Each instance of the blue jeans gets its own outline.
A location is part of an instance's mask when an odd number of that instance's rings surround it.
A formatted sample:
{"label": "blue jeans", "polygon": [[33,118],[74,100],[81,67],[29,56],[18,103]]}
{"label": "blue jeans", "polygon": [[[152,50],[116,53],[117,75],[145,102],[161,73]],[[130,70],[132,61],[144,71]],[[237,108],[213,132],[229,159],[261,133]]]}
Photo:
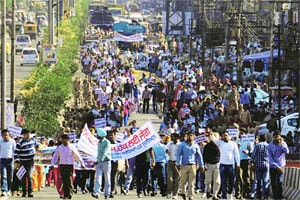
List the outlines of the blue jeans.
{"label": "blue jeans", "polygon": [[202,193],[206,193],[205,178],[205,172],[202,173],[200,170],[197,170],[196,182],[195,186],[195,190],[196,190],[200,189]]}
{"label": "blue jeans", "polygon": [[28,194],[32,193],[33,192],[32,185],[33,183],[32,178],[33,172],[34,162],[33,160],[30,160],[26,161],[22,161],[20,162],[21,166],[23,165],[26,171],[26,172],[22,179],[22,188],[23,194],[26,194],[26,178],[28,178]]}
{"label": "blue jeans", "polygon": [[234,169],[233,165],[228,165],[220,164],[220,168],[221,184],[222,197],[223,199],[227,199],[227,182],[229,183],[228,188],[228,193],[231,194],[232,194],[234,183]]}
{"label": "blue jeans", "polygon": [[107,162],[101,162],[97,164],[96,169],[95,184],[94,193],[100,195],[101,191],[102,178],[103,174],[105,179],[104,192],[104,196],[109,196],[111,191],[111,162],[109,161],[105,161]]}
{"label": "blue jeans", "polygon": [[124,187],[125,190],[129,190],[130,189],[130,185],[133,179],[134,171],[134,169],[130,167],[129,168],[126,173],[126,177]]}
{"label": "blue jeans", "polygon": [[1,158],[0,166],[1,174],[1,187],[2,191],[7,191],[5,192],[11,191],[13,176],[13,159],[3,159]]}
{"label": "blue jeans", "polygon": [[260,199],[261,197],[261,186],[262,184],[263,197],[266,198],[269,196],[269,169],[267,168],[256,168],[255,171],[255,177],[257,180],[257,190],[256,188],[257,195]]}
{"label": "blue jeans", "polygon": [[[161,162],[157,162],[153,170],[152,171],[151,175],[152,185],[152,191],[155,192],[157,191],[157,185],[158,183],[158,185],[160,189],[161,194],[164,195],[166,194],[166,163]],[[156,183],[156,178],[157,180],[157,184]]]}

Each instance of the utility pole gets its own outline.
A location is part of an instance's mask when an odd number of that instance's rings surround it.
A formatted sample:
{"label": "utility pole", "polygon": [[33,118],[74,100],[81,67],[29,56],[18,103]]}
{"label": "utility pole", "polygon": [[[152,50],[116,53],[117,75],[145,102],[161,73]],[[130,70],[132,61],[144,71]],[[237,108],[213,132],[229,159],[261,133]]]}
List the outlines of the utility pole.
{"label": "utility pole", "polygon": [[53,17],[54,19],[53,8],[53,0],[49,0],[49,5],[47,6],[49,6],[48,10],[49,16],[49,39],[48,37],[49,41],[49,44],[52,45],[54,44],[54,21]]}
{"label": "utility pole", "polygon": [[241,1],[238,1],[237,8],[237,12],[238,16],[237,21],[238,19],[237,28],[237,49],[236,54],[237,58],[236,62],[237,72],[237,83],[238,85],[242,84],[243,81],[242,80],[241,63],[242,65],[241,50],[241,29],[242,11],[242,5]]}
{"label": "utility pole", "polygon": [[[15,88],[15,42],[16,30],[15,25],[16,21],[14,15],[15,17],[16,0],[12,0],[12,18],[11,35],[11,91],[10,96],[11,102],[14,102],[15,100],[14,92]],[[17,112],[16,110],[13,112]]]}
{"label": "utility pole", "polygon": [[271,18],[270,23],[270,41],[269,39],[270,45],[270,52],[269,69],[269,74],[268,72],[269,78],[268,82],[269,92],[269,109],[271,109],[272,105],[272,90],[270,89],[271,83],[273,83],[274,72],[273,65],[273,59],[274,39],[274,35],[273,31],[274,31],[273,27],[274,23],[274,7],[275,3],[273,1],[272,3],[272,9],[270,11]]}
{"label": "utility pole", "polygon": [[1,27],[1,53],[2,51],[1,59],[2,61],[1,76],[1,129],[5,129],[6,127],[6,36],[6,12],[6,0],[2,0],[2,5],[1,3],[2,8],[1,13],[2,22]]}
{"label": "utility pole", "polygon": [[229,14],[230,8],[230,4],[229,0],[226,0],[226,5],[225,22],[225,70],[227,67],[227,63],[229,59],[229,21],[230,19]]}
{"label": "utility pole", "polygon": [[205,0],[202,0],[201,14],[202,18],[202,24],[201,22],[202,28],[201,26],[202,34],[202,42],[201,51],[202,49],[201,55],[202,53],[201,58],[201,63],[203,70],[205,66],[205,52],[206,36],[206,29],[205,12]]}

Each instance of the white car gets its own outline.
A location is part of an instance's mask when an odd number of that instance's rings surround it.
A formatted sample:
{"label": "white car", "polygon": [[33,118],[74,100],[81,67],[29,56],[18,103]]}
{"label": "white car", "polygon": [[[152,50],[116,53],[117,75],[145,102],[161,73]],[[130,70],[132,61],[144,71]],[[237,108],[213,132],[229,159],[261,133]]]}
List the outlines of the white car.
{"label": "white car", "polygon": [[[269,103],[269,94],[266,92],[260,89],[254,88],[254,91],[256,95],[254,104],[257,105],[261,102]],[[250,90],[252,89],[248,88],[247,89],[247,93],[251,94],[250,93]],[[241,89],[240,92],[243,90],[245,89]]]}
{"label": "white car", "polygon": [[[294,131],[298,130],[297,129],[299,114],[300,113],[293,113],[280,119],[281,127],[281,135],[282,135],[286,136],[290,130],[292,132],[292,136],[294,135]],[[269,130],[267,128],[267,123],[265,123],[258,126],[258,134],[269,134]],[[279,120],[277,120],[277,125],[279,125]]]}
{"label": "white car", "polygon": [[23,48],[31,47],[32,45],[32,43],[29,35],[17,35],[16,38],[16,52],[18,52],[22,51]]}
{"label": "white car", "polygon": [[21,59],[20,64],[22,66],[25,64],[35,64],[39,62],[39,56],[38,52],[36,48],[23,48],[21,55]]}

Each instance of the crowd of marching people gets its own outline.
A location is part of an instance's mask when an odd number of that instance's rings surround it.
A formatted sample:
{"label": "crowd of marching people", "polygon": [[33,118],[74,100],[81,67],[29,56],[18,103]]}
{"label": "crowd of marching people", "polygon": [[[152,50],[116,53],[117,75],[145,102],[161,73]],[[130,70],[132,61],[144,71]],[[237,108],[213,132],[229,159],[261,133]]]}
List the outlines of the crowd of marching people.
{"label": "crowd of marching people", "polygon": [[[251,116],[248,108],[254,105],[254,97],[253,88],[263,87],[265,82],[246,82],[241,89],[232,80],[231,74],[220,67],[213,55],[207,66],[201,66],[198,59],[186,55],[189,45],[178,42],[176,37],[167,38],[161,33],[152,33],[157,40],[133,44],[132,49],[121,51],[108,32],[87,28],[85,38],[97,36],[99,41],[84,44],[80,53],[80,60],[84,76],[74,78],[74,106],[67,108],[62,125],[67,128],[58,133],[48,146],[57,146],[52,156],[51,165],[60,167],[51,167],[45,178],[45,186],[54,183],[61,198],[69,199],[80,190],[83,194],[90,193],[97,199],[102,193],[105,198],[113,198],[117,191],[116,186],[120,186],[120,194],[124,195],[135,188],[138,197],[159,195],[163,197],[175,199],[179,198],[193,200],[195,192],[201,192],[203,198],[222,199],[260,198],[267,199],[271,196],[269,186],[271,184],[273,199],[282,199],[282,184],[287,156],[289,152],[287,144],[278,130],[270,131],[271,137],[257,134],[256,125]],[[2,130],[2,139],[0,145],[2,195],[9,195],[16,190],[13,166],[15,158],[25,169],[23,176],[19,175],[22,185],[22,196],[33,197],[32,180],[32,171],[34,163],[34,155],[38,154],[43,143],[38,144],[25,128],[21,134],[25,136],[17,142],[11,139],[7,130]],[[110,145],[117,143],[116,135],[123,130],[126,137],[134,134],[138,129],[136,120],[131,120],[130,116],[134,113],[156,113],[161,120],[159,131],[161,142],[137,156],[124,160],[112,161]],[[89,167],[83,159],[80,153],[70,141],[76,142],[86,124],[98,145],[96,161]],[[295,146],[299,145],[299,134],[297,131],[292,142]],[[242,141],[244,135],[254,135],[253,140]],[[96,125],[97,119],[104,119],[104,127]],[[135,69],[145,70],[140,77]],[[231,135],[229,129],[236,129],[236,135]],[[71,138],[70,132],[75,132],[76,138]]]}

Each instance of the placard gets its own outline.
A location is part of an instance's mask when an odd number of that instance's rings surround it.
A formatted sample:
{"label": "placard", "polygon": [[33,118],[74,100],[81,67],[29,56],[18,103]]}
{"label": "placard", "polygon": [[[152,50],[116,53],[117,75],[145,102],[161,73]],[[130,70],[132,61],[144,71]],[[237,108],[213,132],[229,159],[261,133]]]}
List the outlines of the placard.
{"label": "placard", "polygon": [[204,134],[202,134],[195,137],[195,142],[198,143],[205,142],[206,140],[206,135]]}
{"label": "placard", "polygon": [[118,142],[118,143],[122,142],[124,138],[124,134],[122,133],[116,133],[116,142]]}
{"label": "placard", "polygon": [[253,134],[244,134],[246,135],[241,135],[241,143],[254,143],[255,141],[255,135]]}
{"label": "placard", "polygon": [[97,118],[95,119],[94,120],[94,124],[95,128],[105,128],[106,126],[106,118]]}
{"label": "placard", "polygon": [[187,120],[188,125],[189,124],[191,124],[195,123],[195,117],[189,117]]}
{"label": "placard", "polygon": [[228,129],[225,131],[227,131],[230,137],[231,138],[236,137],[237,138],[239,134],[239,130],[237,129]]}
{"label": "placard", "polygon": [[11,125],[11,126],[8,127],[8,130],[11,135],[16,136],[20,136],[22,131],[22,127],[19,127]]}
{"label": "placard", "polygon": [[200,134],[206,132],[206,128],[199,128],[198,131]]}
{"label": "placard", "polygon": [[54,46],[50,45],[44,45],[43,48],[43,63],[48,64],[57,64],[57,50]]}

